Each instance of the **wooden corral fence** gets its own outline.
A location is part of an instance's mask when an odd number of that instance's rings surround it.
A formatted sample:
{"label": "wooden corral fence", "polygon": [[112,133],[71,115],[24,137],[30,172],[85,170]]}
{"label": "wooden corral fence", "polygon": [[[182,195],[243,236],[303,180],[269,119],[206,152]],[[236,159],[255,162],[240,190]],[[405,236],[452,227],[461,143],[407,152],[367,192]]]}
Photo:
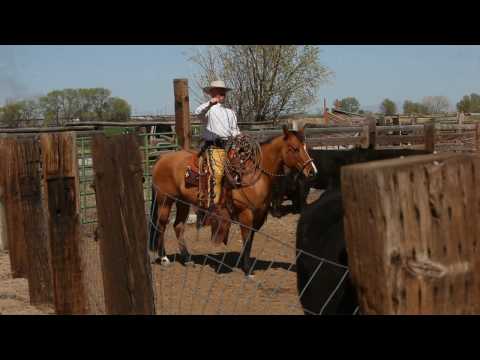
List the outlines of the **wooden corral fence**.
{"label": "wooden corral fence", "polygon": [[446,153],[374,162],[344,167],[342,171],[342,190],[345,213],[345,232],[350,269],[353,282],[357,289],[361,314],[480,314],[480,272],[479,249],[480,228],[475,220],[480,214],[480,156],[469,154]]}
{"label": "wooden corral fence", "polygon": [[[143,165],[136,136],[115,137],[110,140],[103,135],[96,135],[92,150],[93,164],[97,166],[95,179],[96,199],[99,216],[97,239],[100,244],[82,234],[80,220],[80,197],[78,165],[75,132],[63,132],[1,139],[0,144],[0,183],[3,190],[7,231],[7,239],[13,276],[28,278],[30,301],[34,305],[44,304],[53,306],[57,314],[85,314],[90,313],[125,314],[154,314],[152,285],[149,276],[150,266],[147,253],[146,230],[147,225],[144,213],[144,196],[142,186]],[[95,247],[101,261],[93,263],[91,247]],[[99,282],[91,281],[94,273],[101,278]],[[119,189],[128,187],[128,192]]]}
{"label": "wooden corral fence", "polygon": [[[25,274],[21,275],[28,280],[31,303],[37,305],[51,305],[57,314],[92,314],[251,313],[302,313],[299,301],[303,292],[298,295],[294,284],[295,274],[292,269],[300,256],[312,258],[320,272],[333,267],[344,274],[340,281],[346,279],[347,267],[314,256],[304,251],[297,253],[295,247],[261,232],[257,233],[253,266],[259,267],[263,273],[256,281],[243,275],[236,276],[233,255],[241,252],[238,241],[231,241],[232,249],[219,257],[209,252],[194,255],[199,266],[194,269],[181,266],[172,259],[173,265],[166,268],[156,267],[155,278],[148,253],[147,218],[144,211],[145,201],[143,186],[144,165],[138,136],[131,134],[108,137],[103,134],[94,134],[91,150],[94,174],[94,189],[98,219],[95,237],[89,236],[82,231],[80,221],[80,187],[75,132],[64,132],[8,138],[8,147],[1,145],[2,174],[7,173],[17,203],[16,207],[9,202],[6,212],[9,248],[19,250],[9,252],[12,266],[24,258]],[[221,269],[233,275],[227,279],[219,275]],[[337,285],[324,304],[325,309],[332,299]],[[5,185],[6,177],[2,175],[0,183]],[[5,173],[5,167],[12,170]],[[215,270],[210,269],[213,262]],[[11,156],[5,156],[7,150]]]}

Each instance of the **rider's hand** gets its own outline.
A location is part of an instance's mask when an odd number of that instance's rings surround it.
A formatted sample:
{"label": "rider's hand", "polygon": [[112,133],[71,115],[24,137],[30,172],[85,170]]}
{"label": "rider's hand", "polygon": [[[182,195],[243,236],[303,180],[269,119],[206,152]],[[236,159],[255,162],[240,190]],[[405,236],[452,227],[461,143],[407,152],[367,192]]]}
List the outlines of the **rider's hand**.
{"label": "rider's hand", "polygon": [[213,97],[210,101],[210,105],[212,106],[218,103],[219,101],[218,97]]}

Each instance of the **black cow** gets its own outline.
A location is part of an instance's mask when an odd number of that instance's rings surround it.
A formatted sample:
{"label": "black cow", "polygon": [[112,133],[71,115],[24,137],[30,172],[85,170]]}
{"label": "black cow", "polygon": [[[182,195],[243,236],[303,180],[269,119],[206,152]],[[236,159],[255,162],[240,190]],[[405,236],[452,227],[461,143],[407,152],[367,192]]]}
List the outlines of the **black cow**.
{"label": "black cow", "polygon": [[[375,150],[337,151],[314,151],[309,152],[319,172],[319,176],[308,185],[321,189],[327,189],[318,200],[306,206],[301,214],[297,227],[297,251],[302,250],[320,258],[326,259],[348,267],[348,263],[343,228],[343,209],[340,185],[341,166],[369,161],[424,154],[429,152],[410,150]],[[319,313],[325,303],[345,273],[344,269],[325,262],[315,275],[319,260],[312,257],[307,254],[300,253],[296,261],[298,294],[303,294],[300,298],[305,314]],[[356,294],[348,276],[323,310],[322,314],[352,314],[357,306]],[[311,282],[306,286],[312,276]]]}
{"label": "black cow", "polygon": [[327,262],[325,262],[316,270],[321,261],[309,254],[341,265],[348,266],[343,227],[343,210],[341,194],[339,190],[326,190],[320,198],[311,204],[306,206],[298,222],[296,243],[297,251],[302,250],[307,253],[300,253],[297,258],[296,266],[297,272],[297,284],[298,294],[302,294],[300,301],[306,315],[319,313],[326,304],[321,314],[352,314],[357,306],[355,290],[347,274],[345,278],[330,300],[329,298],[346,273],[346,269]]}
{"label": "black cow", "polygon": [[344,151],[338,150],[310,150],[309,152],[318,170],[318,175],[309,182],[309,186],[319,189],[340,189],[340,181],[341,167],[343,166],[365,162],[395,158],[403,156],[408,156],[428,154],[429,152],[425,150],[395,149],[376,150],[372,149],[356,149]]}
{"label": "black cow", "polygon": [[282,206],[283,200],[291,200],[292,202],[291,212],[295,214],[301,212],[306,204],[306,199],[310,189],[309,185],[302,173],[296,170],[285,171],[285,176],[277,179],[272,188],[271,214],[276,217],[280,217],[286,213],[285,209],[288,209]]}
{"label": "black cow", "polygon": [[297,171],[286,172],[286,176],[278,178],[272,189],[271,214],[279,218],[286,213],[286,208],[281,206],[284,200],[292,200],[292,213],[296,213],[301,212],[306,203],[307,197],[311,188],[322,189],[336,189],[340,188],[340,177],[341,167],[347,165],[370,161],[380,160],[404,156],[427,154],[430,152],[422,150],[398,149],[375,150],[371,149],[356,149],[344,151],[338,150],[309,150],[309,153],[315,164],[318,170],[318,175],[311,179],[307,180],[302,174]]}

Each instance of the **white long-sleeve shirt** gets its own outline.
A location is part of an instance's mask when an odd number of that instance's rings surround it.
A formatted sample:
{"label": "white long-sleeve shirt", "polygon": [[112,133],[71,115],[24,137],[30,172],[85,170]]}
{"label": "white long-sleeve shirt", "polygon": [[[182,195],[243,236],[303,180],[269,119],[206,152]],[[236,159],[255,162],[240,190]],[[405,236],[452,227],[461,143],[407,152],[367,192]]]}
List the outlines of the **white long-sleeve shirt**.
{"label": "white long-sleeve shirt", "polygon": [[195,114],[199,116],[202,121],[206,123],[206,127],[202,137],[208,141],[213,141],[217,137],[225,139],[231,136],[236,136],[240,134],[240,131],[238,127],[236,115],[234,111],[223,106],[223,104],[217,103],[209,108],[210,102],[202,104],[195,110]]}

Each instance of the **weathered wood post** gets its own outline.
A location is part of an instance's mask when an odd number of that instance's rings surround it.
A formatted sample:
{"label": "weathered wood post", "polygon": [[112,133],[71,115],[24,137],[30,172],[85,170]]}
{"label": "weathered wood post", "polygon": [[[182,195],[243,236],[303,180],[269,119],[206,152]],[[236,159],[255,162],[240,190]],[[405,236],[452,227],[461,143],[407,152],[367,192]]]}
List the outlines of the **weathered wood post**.
{"label": "weathered wood post", "polygon": [[[4,204],[4,188],[2,184],[0,184],[0,251],[3,251],[8,250],[8,241],[7,237],[6,220],[6,216]],[[0,164],[0,166],[0,171],[3,171],[1,170],[2,168]]]}
{"label": "weathered wood post", "polygon": [[147,249],[147,223],[142,183],[143,171],[141,154],[134,135],[124,135],[107,138],[104,134],[94,135],[92,146],[93,164],[95,176],[95,188],[98,220],[100,233],[99,240],[105,296],[106,314],[155,314],[151,269]]}
{"label": "weathered wood post", "polygon": [[191,135],[190,112],[189,102],[188,83],[188,79],[174,79],[175,112],[175,127],[179,145],[184,149],[189,149],[191,145]]}
{"label": "weathered wood post", "polygon": [[480,151],[480,123],[476,122],[475,125],[475,151],[478,152]]}
{"label": "weathered wood post", "polygon": [[292,130],[294,131],[298,131],[299,129],[298,122],[300,121],[297,119],[292,119]]}
{"label": "weathered wood post", "polygon": [[23,224],[27,256],[28,266],[27,271],[30,303],[34,305],[47,304],[53,304],[53,289],[52,280],[51,259],[49,245],[49,237],[47,219],[47,213],[45,203],[45,193],[42,189],[41,150],[38,135],[17,138],[17,146],[18,176],[20,187],[20,200],[23,213]]}
{"label": "weathered wood post", "polygon": [[[8,250],[7,226],[6,221],[6,216],[4,203],[5,187],[3,180],[4,179],[0,174],[0,251]],[[0,138],[0,172],[4,172],[5,170],[4,160],[2,156],[1,149],[2,147]]]}
{"label": "weathered wood post", "polygon": [[471,220],[480,217],[480,158],[470,155],[446,153],[448,154],[426,155],[365,163],[342,168],[342,191],[345,213],[345,236],[352,280],[357,289],[361,312],[365,314],[480,314],[480,224]]}
{"label": "weathered wood post", "polygon": [[[399,126],[400,124],[400,120],[399,115],[393,115],[392,118],[392,125],[395,126]],[[393,133],[393,135],[399,135],[401,134],[400,130],[394,130]]]}
{"label": "weathered wood post", "polygon": [[27,278],[28,274],[28,265],[23,223],[24,223],[24,215],[21,203],[20,185],[18,176],[19,166],[17,155],[17,143],[15,138],[0,138],[0,182],[3,188],[3,204],[5,208],[6,235],[8,244],[11,268],[12,278]]}
{"label": "weathered wood post", "polygon": [[376,145],[376,121],[375,117],[372,116],[367,118],[368,129],[369,139],[369,148],[374,149],[375,149]]}
{"label": "weathered wood post", "polygon": [[424,135],[425,141],[424,139],[425,145],[425,150],[433,153],[435,150],[435,125],[434,121],[430,121],[430,122],[424,124]]}
{"label": "weathered wood post", "polygon": [[360,143],[360,147],[364,149],[365,149],[369,148],[370,144],[370,132],[369,125],[367,124],[363,124],[362,126],[362,130],[360,134],[361,138]]}
{"label": "weathered wood post", "polygon": [[[459,112],[461,113],[457,113],[457,122],[459,125],[463,125],[464,124],[465,116],[463,112]],[[463,135],[464,131],[461,127],[458,132]]]}
{"label": "weathered wood post", "polygon": [[76,135],[70,131],[65,133],[42,134],[40,137],[43,165],[44,187],[48,212],[49,239],[52,267],[52,272],[55,310],[57,314],[84,314],[88,312],[88,302],[86,294],[86,286],[84,266],[86,254],[81,252],[80,217],[80,205],[78,167],[76,148]]}

